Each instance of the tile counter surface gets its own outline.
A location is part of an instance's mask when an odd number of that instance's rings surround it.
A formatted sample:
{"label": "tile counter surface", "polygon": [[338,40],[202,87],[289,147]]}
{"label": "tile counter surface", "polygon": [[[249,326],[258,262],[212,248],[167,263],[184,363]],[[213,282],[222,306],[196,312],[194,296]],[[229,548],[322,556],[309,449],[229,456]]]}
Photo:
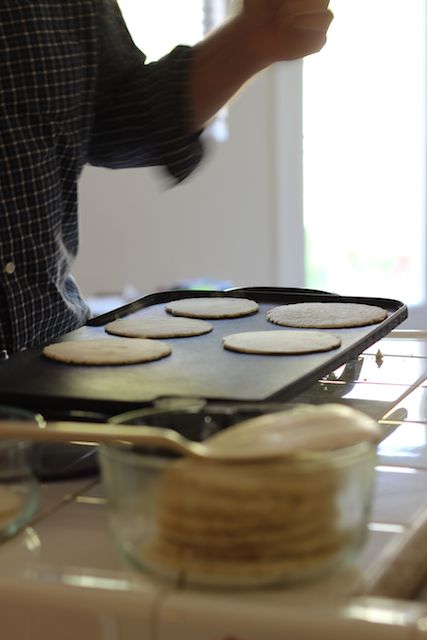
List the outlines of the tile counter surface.
{"label": "tile counter surface", "polygon": [[[233,592],[198,591],[186,589],[135,573],[124,565],[113,546],[109,531],[102,487],[97,478],[42,484],[40,506],[30,525],[13,538],[0,545],[0,618],[4,640],[65,640],[78,638],[96,640],[278,640],[342,639],[415,640],[427,639],[427,565],[427,381],[427,334],[396,331],[372,347],[353,366],[344,367],[316,385],[310,396],[316,402],[340,401],[362,408],[382,421],[389,434],[379,446],[375,491],[368,537],[364,547],[353,562],[333,575],[308,585],[259,591]],[[408,551],[408,540],[416,550]]]}

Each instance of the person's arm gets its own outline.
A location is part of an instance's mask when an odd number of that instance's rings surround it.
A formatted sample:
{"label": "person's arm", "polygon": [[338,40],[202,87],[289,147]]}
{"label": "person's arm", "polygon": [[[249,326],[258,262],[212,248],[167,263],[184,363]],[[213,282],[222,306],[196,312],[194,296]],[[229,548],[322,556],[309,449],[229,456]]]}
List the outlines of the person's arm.
{"label": "person's arm", "polygon": [[198,130],[254,75],[277,61],[291,61],[319,51],[325,43],[327,31],[332,19],[332,14],[328,9],[329,0],[244,0],[238,14],[231,18],[222,26],[194,47],[191,75],[191,93],[194,130]]}
{"label": "person's arm", "polygon": [[162,166],[178,181],[185,179],[198,165],[203,155],[203,147],[199,136],[205,124],[239,89],[254,74],[278,60],[291,60],[317,51],[324,43],[327,29],[332,17],[327,8],[328,0],[244,0],[241,11],[222,26],[194,47],[180,46],[156,62],[145,64],[145,57],[134,45],[119,10],[116,0],[100,0],[98,32],[98,77],[92,134],[87,159],[93,165],[114,168]]}
{"label": "person's arm", "polygon": [[190,70],[193,54],[191,46],[178,46],[159,60],[146,64],[145,55],[134,45],[116,0],[98,0],[99,10],[97,17],[97,81],[90,143],[87,152],[87,163],[112,169],[160,166],[177,182],[184,180],[199,164],[203,156],[203,147],[200,137],[201,131],[194,130],[190,95]]}

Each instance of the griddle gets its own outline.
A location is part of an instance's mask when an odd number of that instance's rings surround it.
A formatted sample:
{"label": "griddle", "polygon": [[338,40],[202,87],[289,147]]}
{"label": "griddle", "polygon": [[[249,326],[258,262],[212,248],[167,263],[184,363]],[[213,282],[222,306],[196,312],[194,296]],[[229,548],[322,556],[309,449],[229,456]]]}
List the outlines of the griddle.
{"label": "griddle", "polygon": [[[383,298],[348,297],[312,290],[265,287],[232,288],[226,291],[182,290],[165,291],[151,294],[90,320],[84,327],[63,336],[55,341],[88,339],[105,336],[104,325],[115,319],[140,315],[161,316],[165,314],[164,304],[179,298],[228,296],[250,298],[258,302],[260,309],[257,314],[237,319],[210,320],[214,327],[212,332],[198,337],[167,339],[172,348],[172,355],[159,361],[127,366],[77,366],[52,361],[43,356],[41,348],[34,348],[17,354],[0,364],[0,397],[2,403],[35,409],[45,413],[75,410],[101,412],[109,416],[133,409],[147,407],[164,398],[202,398],[209,401],[242,402],[287,402],[324,376],[356,357],[368,347],[386,335],[407,317],[407,306],[400,301]],[[222,337],[231,333],[261,330],[287,330],[266,321],[266,312],[275,306],[291,303],[316,301],[351,302],[375,305],[387,309],[388,317],[379,324],[356,328],[327,330],[341,337],[342,347],[328,352],[295,356],[271,355],[265,356],[237,353],[225,350],[222,346]]]}

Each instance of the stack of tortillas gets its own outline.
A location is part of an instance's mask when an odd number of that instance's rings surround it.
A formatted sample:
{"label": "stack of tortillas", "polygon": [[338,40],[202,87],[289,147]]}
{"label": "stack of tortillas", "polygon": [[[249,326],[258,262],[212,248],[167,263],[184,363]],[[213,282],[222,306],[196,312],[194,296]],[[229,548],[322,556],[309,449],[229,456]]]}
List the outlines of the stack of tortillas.
{"label": "stack of tortillas", "polygon": [[187,459],[175,462],[166,470],[158,488],[156,508],[156,532],[140,551],[142,564],[167,576],[184,576],[191,582],[210,585],[227,584],[263,584],[312,574],[337,560],[357,533],[339,525],[337,514],[337,497],[342,486],[341,470],[324,464],[313,465],[312,469],[296,462],[275,462],[229,466],[201,463]]}

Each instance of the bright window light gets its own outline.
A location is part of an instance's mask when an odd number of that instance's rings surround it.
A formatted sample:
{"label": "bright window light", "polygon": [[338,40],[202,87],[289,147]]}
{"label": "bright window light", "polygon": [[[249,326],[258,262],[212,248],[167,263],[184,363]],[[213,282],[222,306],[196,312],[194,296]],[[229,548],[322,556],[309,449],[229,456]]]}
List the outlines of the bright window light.
{"label": "bright window light", "polygon": [[306,282],[308,286],[345,294],[397,298],[415,306],[425,303],[426,189],[426,0],[410,0],[408,10],[402,10],[402,0],[331,0],[331,8],[335,15],[327,44],[320,54],[306,58],[304,65],[304,218],[306,240]]}
{"label": "bright window light", "polygon": [[203,26],[204,6],[203,0],[185,0],[181,2],[177,0],[119,0],[119,5],[135,43],[147,56],[147,61],[156,60],[168,52],[178,44],[185,44],[192,45],[203,37],[204,30]]}

